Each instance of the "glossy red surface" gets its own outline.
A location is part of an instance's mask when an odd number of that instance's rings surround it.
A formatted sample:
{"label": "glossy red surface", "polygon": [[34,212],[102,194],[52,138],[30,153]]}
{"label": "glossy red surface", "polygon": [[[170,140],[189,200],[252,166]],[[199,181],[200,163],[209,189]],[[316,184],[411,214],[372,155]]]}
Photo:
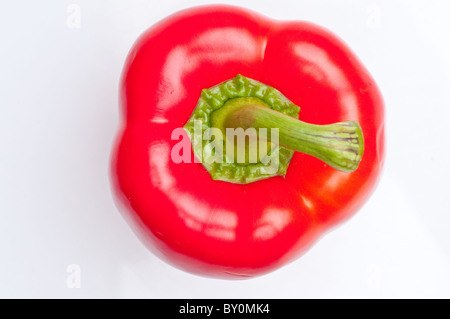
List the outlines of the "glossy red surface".
{"label": "glossy red surface", "polygon": [[[347,46],[327,30],[306,22],[284,22],[272,20],[250,11],[230,6],[207,6],[185,10],[169,17],[147,30],[135,43],[126,61],[122,78],[120,99],[123,115],[122,127],[112,159],[112,178],[115,192],[122,210],[144,243],[159,256],[174,266],[196,274],[226,278],[245,278],[265,274],[299,257],[326,231],[354,214],[366,201],[376,186],[384,158],[384,105],[379,91],[371,76]],[[195,107],[202,88],[207,88],[232,78],[238,73],[275,87],[301,108],[300,120],[316,124],[325,124],[349,120],[359,121],[365,137],[365,152],[359,168],[353,173],[340,172],[307,155],[296,153],[285,178],[276,177],[244,185],[213,181],[200,163],[174,163],[171,159],[171,149],[179,141],[170,139],[172,131],[186,123]]]}

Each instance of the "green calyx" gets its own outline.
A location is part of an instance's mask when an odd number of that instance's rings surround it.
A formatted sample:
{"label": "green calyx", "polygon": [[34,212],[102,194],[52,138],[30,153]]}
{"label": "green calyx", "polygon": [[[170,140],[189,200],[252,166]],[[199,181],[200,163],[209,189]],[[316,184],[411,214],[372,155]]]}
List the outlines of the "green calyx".
{"label": "green calyx", "polygon": [[[277,111],[292,117],[298,118],[300,108],[291,102],[277,90],[260,82],[245,77],[238,74],[236,77],[211,88],[202,90],[201,96],[191,117],[184,127],[192,142],[194,154],[198,158],[214,180],[220,180],[235,183],[248,183],[279,175],[284,176],[294,152],[286,148],[275,145],[268,147],[266,159],[274,160],[270,162],[258,158],[256,163],[249,157],[253,157],[247,153],[244,163],[236,159],[242,150],[233,151],[234,156],[230,156],[231,150],[227,148],[226,127],[218,128],[222,133],[222,138],[208,140],[213,124],[213,117],[215,125],[219,126],[220,119],[215,113],[220,111],[222,107],[235,105],[246,98],[248,103],[263,105]],[[222,143],[222,151],[217,146]],[[234,150],[238,147],[236,142]]]}
{"label": "green calyx", "polygon": [[345,172],[351,172],[357,168],[363,154],[363,138],[361,129],[357,123],[351,121],[327,125],[312,125],[298,120],[300,108],[287,99],[281,92],[260,82],[239,75],[234,78],[208,89],[204,89],[193,113],[184,128],[190,137],[194,153],[214,180],[218,180],[244,184],[279,175],[284,176],[294,152],[299,151],[316,157],[333,167]]}

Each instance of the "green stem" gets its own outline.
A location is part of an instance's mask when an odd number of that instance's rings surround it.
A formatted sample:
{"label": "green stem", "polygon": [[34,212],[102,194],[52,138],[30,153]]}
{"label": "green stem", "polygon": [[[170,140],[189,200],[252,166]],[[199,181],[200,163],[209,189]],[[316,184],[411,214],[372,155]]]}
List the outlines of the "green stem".
{"label": "green stem", "polygon": [[279,136],[279,145],[300,152],[311,155],[321,160],[331,166],[339,170],[346,172],[351,172],[357,169],[363,154],[364,146],[362,130],[357,122],[349,121],[326,125],[315,125],[306,123],[266,107],[259,105],[246,105],[239,108],[233,108],[223,119],[223,125],[227,128],[241,128],[246,129],[252,127],[256,129],[265,128],[270,132],[272,128],[277,128]]}

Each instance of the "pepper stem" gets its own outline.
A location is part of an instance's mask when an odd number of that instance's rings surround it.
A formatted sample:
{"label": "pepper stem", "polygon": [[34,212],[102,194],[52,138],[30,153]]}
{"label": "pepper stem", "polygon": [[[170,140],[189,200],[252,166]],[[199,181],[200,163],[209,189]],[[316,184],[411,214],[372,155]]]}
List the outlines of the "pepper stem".
{"label": "pepper stem", "polygon": [[326,125],[317,125],[306,123],[264,106],[258,105],[246,105],[239,108],[230,109],[229,114],[223,118],[223,126],[229,128],[243,128],[244,130],[251,127],[257,130],[261,128],[267,128],[269,133],[271,128],[277,128],[279,137],[279,145],[299,152],[311,155],[321,160],[331,166],[339,170],[346,172],[351,172],[357,169],[363,155],[364,147],[362,130],[357,122],[351,121],[342,122]]}

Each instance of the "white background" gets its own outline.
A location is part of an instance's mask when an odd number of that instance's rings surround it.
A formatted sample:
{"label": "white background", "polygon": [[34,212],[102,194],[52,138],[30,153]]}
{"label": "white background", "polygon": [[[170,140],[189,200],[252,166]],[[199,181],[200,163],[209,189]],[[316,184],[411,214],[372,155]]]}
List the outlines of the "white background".
{"label": "white background", "polygon": [[223,2],[248,7],[273,18],[307,20],[324,26],[336,33],[350,45],[378,82],[386,102],[387,126],[387,155],[385,168],[377,190],[358,214],[326,235],[302,258],[269,275],[245,281],[226,281],[199,277],[182,272],[164,263],[147,251],[131,230],[114,205],[108,175],[110,153],[118,122],[118,83],[124,60],[135,39],[149,26],[179,9],[212,2],[187,0],[167,1],[121,0],[29,1],[2,1],[0,11],[0,297],[5,298],[437,298],[450,298],[450,57],[450,1],[350,1],[244,0]]}

